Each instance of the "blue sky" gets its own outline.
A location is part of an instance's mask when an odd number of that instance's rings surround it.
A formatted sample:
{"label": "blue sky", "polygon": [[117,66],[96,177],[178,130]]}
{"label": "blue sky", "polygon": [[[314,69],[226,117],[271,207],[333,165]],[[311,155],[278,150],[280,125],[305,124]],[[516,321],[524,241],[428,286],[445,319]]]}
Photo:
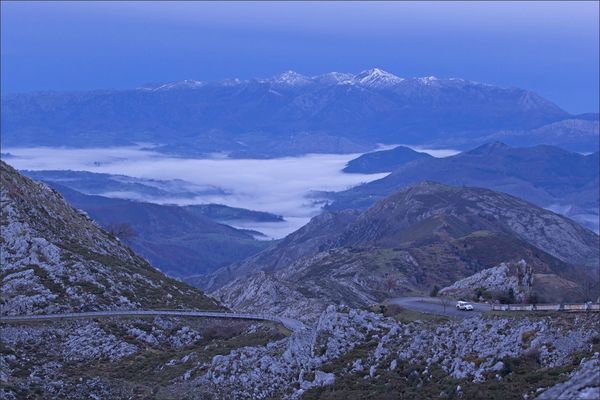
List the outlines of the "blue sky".
{"label": "blue sky", "polygon": [[186,79],[213,80],[234,77],[267,77],[289,69],[310,75],[331,71],[356,72],[377,66],[403,77],[416,76],[460,77],[505,86],[516,86],[534,90],[572,113],[597,111],[599,106],[598,2],[280,2],[14,2],[2,1],[1,80],[3,92],[56,89],[71,90],[135,87],[144,83]]}

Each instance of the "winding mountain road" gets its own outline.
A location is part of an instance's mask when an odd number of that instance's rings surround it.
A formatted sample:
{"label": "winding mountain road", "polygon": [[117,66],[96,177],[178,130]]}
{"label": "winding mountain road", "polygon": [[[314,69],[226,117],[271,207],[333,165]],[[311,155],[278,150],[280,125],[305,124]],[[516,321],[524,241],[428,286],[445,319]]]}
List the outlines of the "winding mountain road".
{"label": "winding mountain road", "polygon": [[36,321],[68,319],[105,317],[134,316],[167,316],[182,317],[205,318],[215,318],[238,319],[276,322],[281,324],[286,328],[295,331],[307,330],[306,326],[301,322],[293,319],[271,315],[259,314],[206,311],[178,310],[130,310],[120,311],[103,311],[53,314],[37,315],[3,316],[0,317],[0,323]]}
{"label": "winding mountain road", "polygon": [[467,318],[479,315],[482,313],[491,311],[492,307],[488,304],[471,302],[474,308],[474,311],[464,311],[456,309],[456,301],[450,300],[448,299],[445,306],[440,298],[424,297],[401,297],[399,298],[388,299],[388,303],[392,304],[396,304],[411,310],[420,312],[460,318]]}

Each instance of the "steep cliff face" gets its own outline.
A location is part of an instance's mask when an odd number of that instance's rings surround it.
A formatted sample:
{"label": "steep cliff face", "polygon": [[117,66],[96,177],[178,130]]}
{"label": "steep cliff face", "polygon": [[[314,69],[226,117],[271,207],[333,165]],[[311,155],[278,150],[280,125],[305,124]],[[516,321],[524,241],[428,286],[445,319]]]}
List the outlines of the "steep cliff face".
{"label": "steep cliff face", "polygon": [[452,296],[465,299],[483,300],[487,296],[491,296],[494,292],[505,293],[512,292],[515,302],[521,302],[526,301],[533,288],[534,275],[531,267],[525,261],[521,260],[520,262],[509,264],[503,263],[493,268],[489,268],[470,276],[460,280],[449,286],[441,289],[439,292],[440,295]]}
{"label": "steep cliff face", "polygon": [[4,162],[0,162],[1,172],[1,256],[2,301],[0,305],[2,314],[19,314],[95,310],[143,308],[190,308],[215,309],[220,307],[216,302],[205,296],[198,290],[165,276],[93,222],[83,213],[69,206],[57,192],[44,185],[24,177]]}
{"label": "steep cliff face", "polygon": [[521,303],[547,303],[580,302],[595,300],[599,294],[598,283],[594,276],[590,275],[585,282],[585,275],[575,282],[550,271],[545,273],[535,273],[532,265],[527,264],[523,259],[518,262],[508,263],[502,263],[498,266],[486,269],[458,281],[451,285],[440,290],[441,295],[464,299],[471,299],[475,301],[503,301]]}

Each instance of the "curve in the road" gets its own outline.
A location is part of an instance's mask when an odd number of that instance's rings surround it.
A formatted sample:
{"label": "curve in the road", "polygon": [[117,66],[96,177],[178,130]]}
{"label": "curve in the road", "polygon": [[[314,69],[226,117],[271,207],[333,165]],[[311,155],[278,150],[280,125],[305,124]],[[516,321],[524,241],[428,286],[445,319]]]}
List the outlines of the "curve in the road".
{"label": "curve in the road", "polygon": [[474,307],[474,311],[463,311],[455,309],[455,302],[449,299],[445,305],[440,298],[424,297],[402,297],[398,298],[389,299],[387,303],[396,304],[411,310],[425,313],[434,314],[452,317],[465,318],[472,317],[491,310],[491,305],[480,303],[471,303]]}
{"label": "curve in the road", "polygon": [[45,320],[72,318],[86,318],[107,317],[130,316],[145,316],[149,315],[160,316],[192,317],[197,318],[217,318],[240,319],[264,321],[276,322],[293,331],[298,331],[307,329],[305,325],[300,321],[288,318],[270,315],[242,313],[203,311],[197,311],[155,310],[121,310],[117,311],[105,311],[51,314],[39,315],[0,316],[0,322],[4,323]]}

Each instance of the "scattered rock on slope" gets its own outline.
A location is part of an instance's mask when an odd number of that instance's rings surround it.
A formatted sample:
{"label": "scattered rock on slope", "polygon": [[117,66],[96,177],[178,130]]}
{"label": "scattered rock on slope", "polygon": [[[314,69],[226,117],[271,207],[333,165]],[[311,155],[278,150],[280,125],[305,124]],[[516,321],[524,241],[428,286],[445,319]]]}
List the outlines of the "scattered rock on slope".
{"label": "scattered rock on slope", "polygon": [[4,162],[0,162],[1,172],[1,257],[2,301],[0,308],[2,315],[17,314],[140,308],[188,308],[215,309],[220,307],[215,301],[205,296],[198,290],[165,276],[93,222],[87,216],[67,205],[58,193],[47,186],[24,177]]}

